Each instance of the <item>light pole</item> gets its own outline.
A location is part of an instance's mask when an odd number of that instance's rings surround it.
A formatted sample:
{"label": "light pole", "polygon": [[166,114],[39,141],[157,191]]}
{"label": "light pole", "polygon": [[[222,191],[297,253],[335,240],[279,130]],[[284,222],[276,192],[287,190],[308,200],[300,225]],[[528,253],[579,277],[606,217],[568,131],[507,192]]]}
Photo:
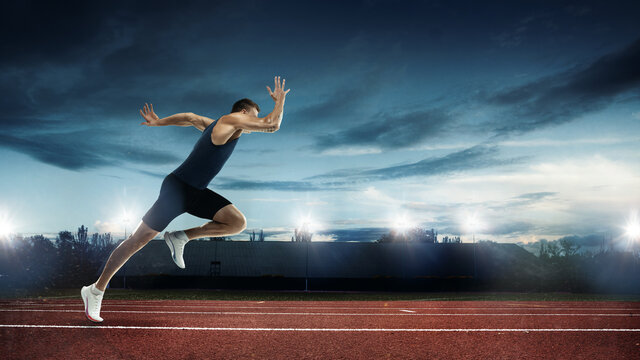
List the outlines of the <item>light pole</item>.
{"label": "light pole", "polygon": [[472,231],[472,235],[473,257],[473,263],[474,269],[473,274],[474,282],[478,281],[477,280],[477,267],[476,248],[477,246],[475,242],[475,231],[479,228],[480,224],[474,213],[472,216],[467,219],[467,228]]}
{"label": "light pole", "polygon": [[[128,221],[128,217],[125,211],[125,214],[123,218],[125,232],[124,233],[124,237],[123,241],[126,241],[127,237],[126,235],[127,233],[126,226]],[[123,288],[126,289],[126,262],[123,266]]]}
{"label": "light pole", "polygon": [[306,243],[305,248],[306,246],[306,256],[305,267],[306,265],[305,274],[305,292],[308,292],[308,276],[309,254],[309,244],[311,240],[310,232],[308,224],[308,222],[304,222],[302,226],[302,231],[303,235],[302,238]]}
{"label": "light pole", "polygon": [[305,292],[309,291],[308,290],[308,252],[309,254],[308,250],[310,239],[306,241],[306,262],[305,281]]}
{"label": "light pole", "polygon": [[476,250],[475,235],[475,231],[474,229],[473,236],[473,248],[474,266],[474,282],[476,281],[477,277],[477,269]]}
{"label": "light pole", "polygon": [[122,219],[124,224],[124,240],[128,239],[127,238],[127,229],[126,229],[129,219],[127,212],[125,211]]}

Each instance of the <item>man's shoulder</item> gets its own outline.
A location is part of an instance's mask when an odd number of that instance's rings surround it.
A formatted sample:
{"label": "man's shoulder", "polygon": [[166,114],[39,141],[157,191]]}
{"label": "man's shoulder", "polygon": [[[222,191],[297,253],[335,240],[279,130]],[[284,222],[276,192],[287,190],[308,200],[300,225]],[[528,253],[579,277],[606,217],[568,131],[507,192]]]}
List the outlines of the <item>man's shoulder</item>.
{"label": "man's shoulder", "polygon": [[199,115],[192,113],[191,112],[191,117],[193,126],[197,128],[201,131],[204,131],[208,126],[212,124],[215,120],[212,119],[205,116]]}

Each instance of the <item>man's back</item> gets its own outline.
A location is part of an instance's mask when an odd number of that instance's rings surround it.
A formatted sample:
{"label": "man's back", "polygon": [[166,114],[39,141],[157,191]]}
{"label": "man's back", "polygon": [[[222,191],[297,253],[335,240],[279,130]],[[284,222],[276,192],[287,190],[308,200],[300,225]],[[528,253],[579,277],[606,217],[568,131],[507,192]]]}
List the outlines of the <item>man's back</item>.
{"label": "man's back", "polygon": [[213,178],[217,175],[232,153],[239,137],[232,138],[222,145],[216,145],[212,140],[212,130],[219,120],[214,121],[205,128],[189,155],[181,165],[171,172],[188,184],[199,189],[206,188]]}

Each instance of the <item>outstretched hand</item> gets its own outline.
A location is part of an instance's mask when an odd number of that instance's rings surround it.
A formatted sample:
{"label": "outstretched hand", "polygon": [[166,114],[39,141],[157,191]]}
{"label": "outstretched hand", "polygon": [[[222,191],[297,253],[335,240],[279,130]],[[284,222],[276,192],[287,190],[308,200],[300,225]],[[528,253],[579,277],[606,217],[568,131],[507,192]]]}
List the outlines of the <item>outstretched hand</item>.
{"label": "outstretched hand", "polygon": [[150,106],[145,103],[144,110],[140,110],[140,112],[142,116],[145,120],[145,122],[140,123],[141,125],[154,126],[160,126],[158,123],[159,117],[154,113],[152,104],[150,104]]}
{"label": "outstretched hand", "polygon": [[285,79],[282,80],[282,84],[280,84],[280,76],[276,76],[274,79],[275,84],[273,93],[272,90],[268,87],[270,86],[267,86],[268,92],[269,90],[270,95],[274,101],[278,101],[280,99],[284,99],[287,94],[290,90],[291,89],[289,89],[285,91],[283,90],[285,83]]}

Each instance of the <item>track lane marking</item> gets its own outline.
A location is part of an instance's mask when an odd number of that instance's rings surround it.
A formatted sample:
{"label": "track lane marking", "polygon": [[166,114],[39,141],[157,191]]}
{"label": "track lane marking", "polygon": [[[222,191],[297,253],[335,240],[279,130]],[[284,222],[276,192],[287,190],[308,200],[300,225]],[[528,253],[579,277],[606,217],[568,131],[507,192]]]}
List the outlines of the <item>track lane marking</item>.
{"label": "track lane marking", "polygon": [[[185,311],[151,311],[129,310],[101,310],[101,313],[131,313],[154,314],[207,314],[230,315],[303,315],[326,316],[559,316],[612,317],[640,317],[640,314],[584,313],[550,313],[546,314],[534,313],[319,313],[297,312],[227,312]],[[84,310],[32,309],[0,309],[0,312],[54,312],[58,313],[65,312],[84,312]]]}
{"label": "track lane marking", "polygon": [[[168,307],[173,308],[177,307],[186,308],[199,308],[203,307],[208,308],[281,308],[308,309],[355,309],[353,308],[372,310],[398,310],[402,309],[431,310],[487,310],[496,309],[519,310],[562,310],[581,311],[585,310],[602,311],[640,311],[640,308],[597,308],[599,307],[587,308],[547,307],[396,307],[361,307],[355,306],[351,307],[311,306],[289,306],[285,305],[277,306],[254,306],[198,305],[146,305],[134,303],[116,303],[102,302],[103,306],[118,306],[141,307]],[[28,303],[30,304],[0,304],[0,305],[21,306],[79,306],[73,303],[65,304]]]}
{"label": "track lane marking", "polygon": [[226,328],[204,327],[165,327],[143,326],[120,326],[98,325],[87,326],[77,325],[42,325],[20,324],[0,324],[0,327],[9,328],[52,328],[75,329],[86,329],[90,328],[99,329],[130,329],[153,330],[183,330],[206,331],[297,331],[340,332],[640,332],[640,329],[616,328],[594,328],[590,329],[580,328],[522,328],[518,329],[510,328],[503,329],[493,328],[469,328],[465,329],[439,328],[417,328],[413,329],[399,328],[301,328]]}

